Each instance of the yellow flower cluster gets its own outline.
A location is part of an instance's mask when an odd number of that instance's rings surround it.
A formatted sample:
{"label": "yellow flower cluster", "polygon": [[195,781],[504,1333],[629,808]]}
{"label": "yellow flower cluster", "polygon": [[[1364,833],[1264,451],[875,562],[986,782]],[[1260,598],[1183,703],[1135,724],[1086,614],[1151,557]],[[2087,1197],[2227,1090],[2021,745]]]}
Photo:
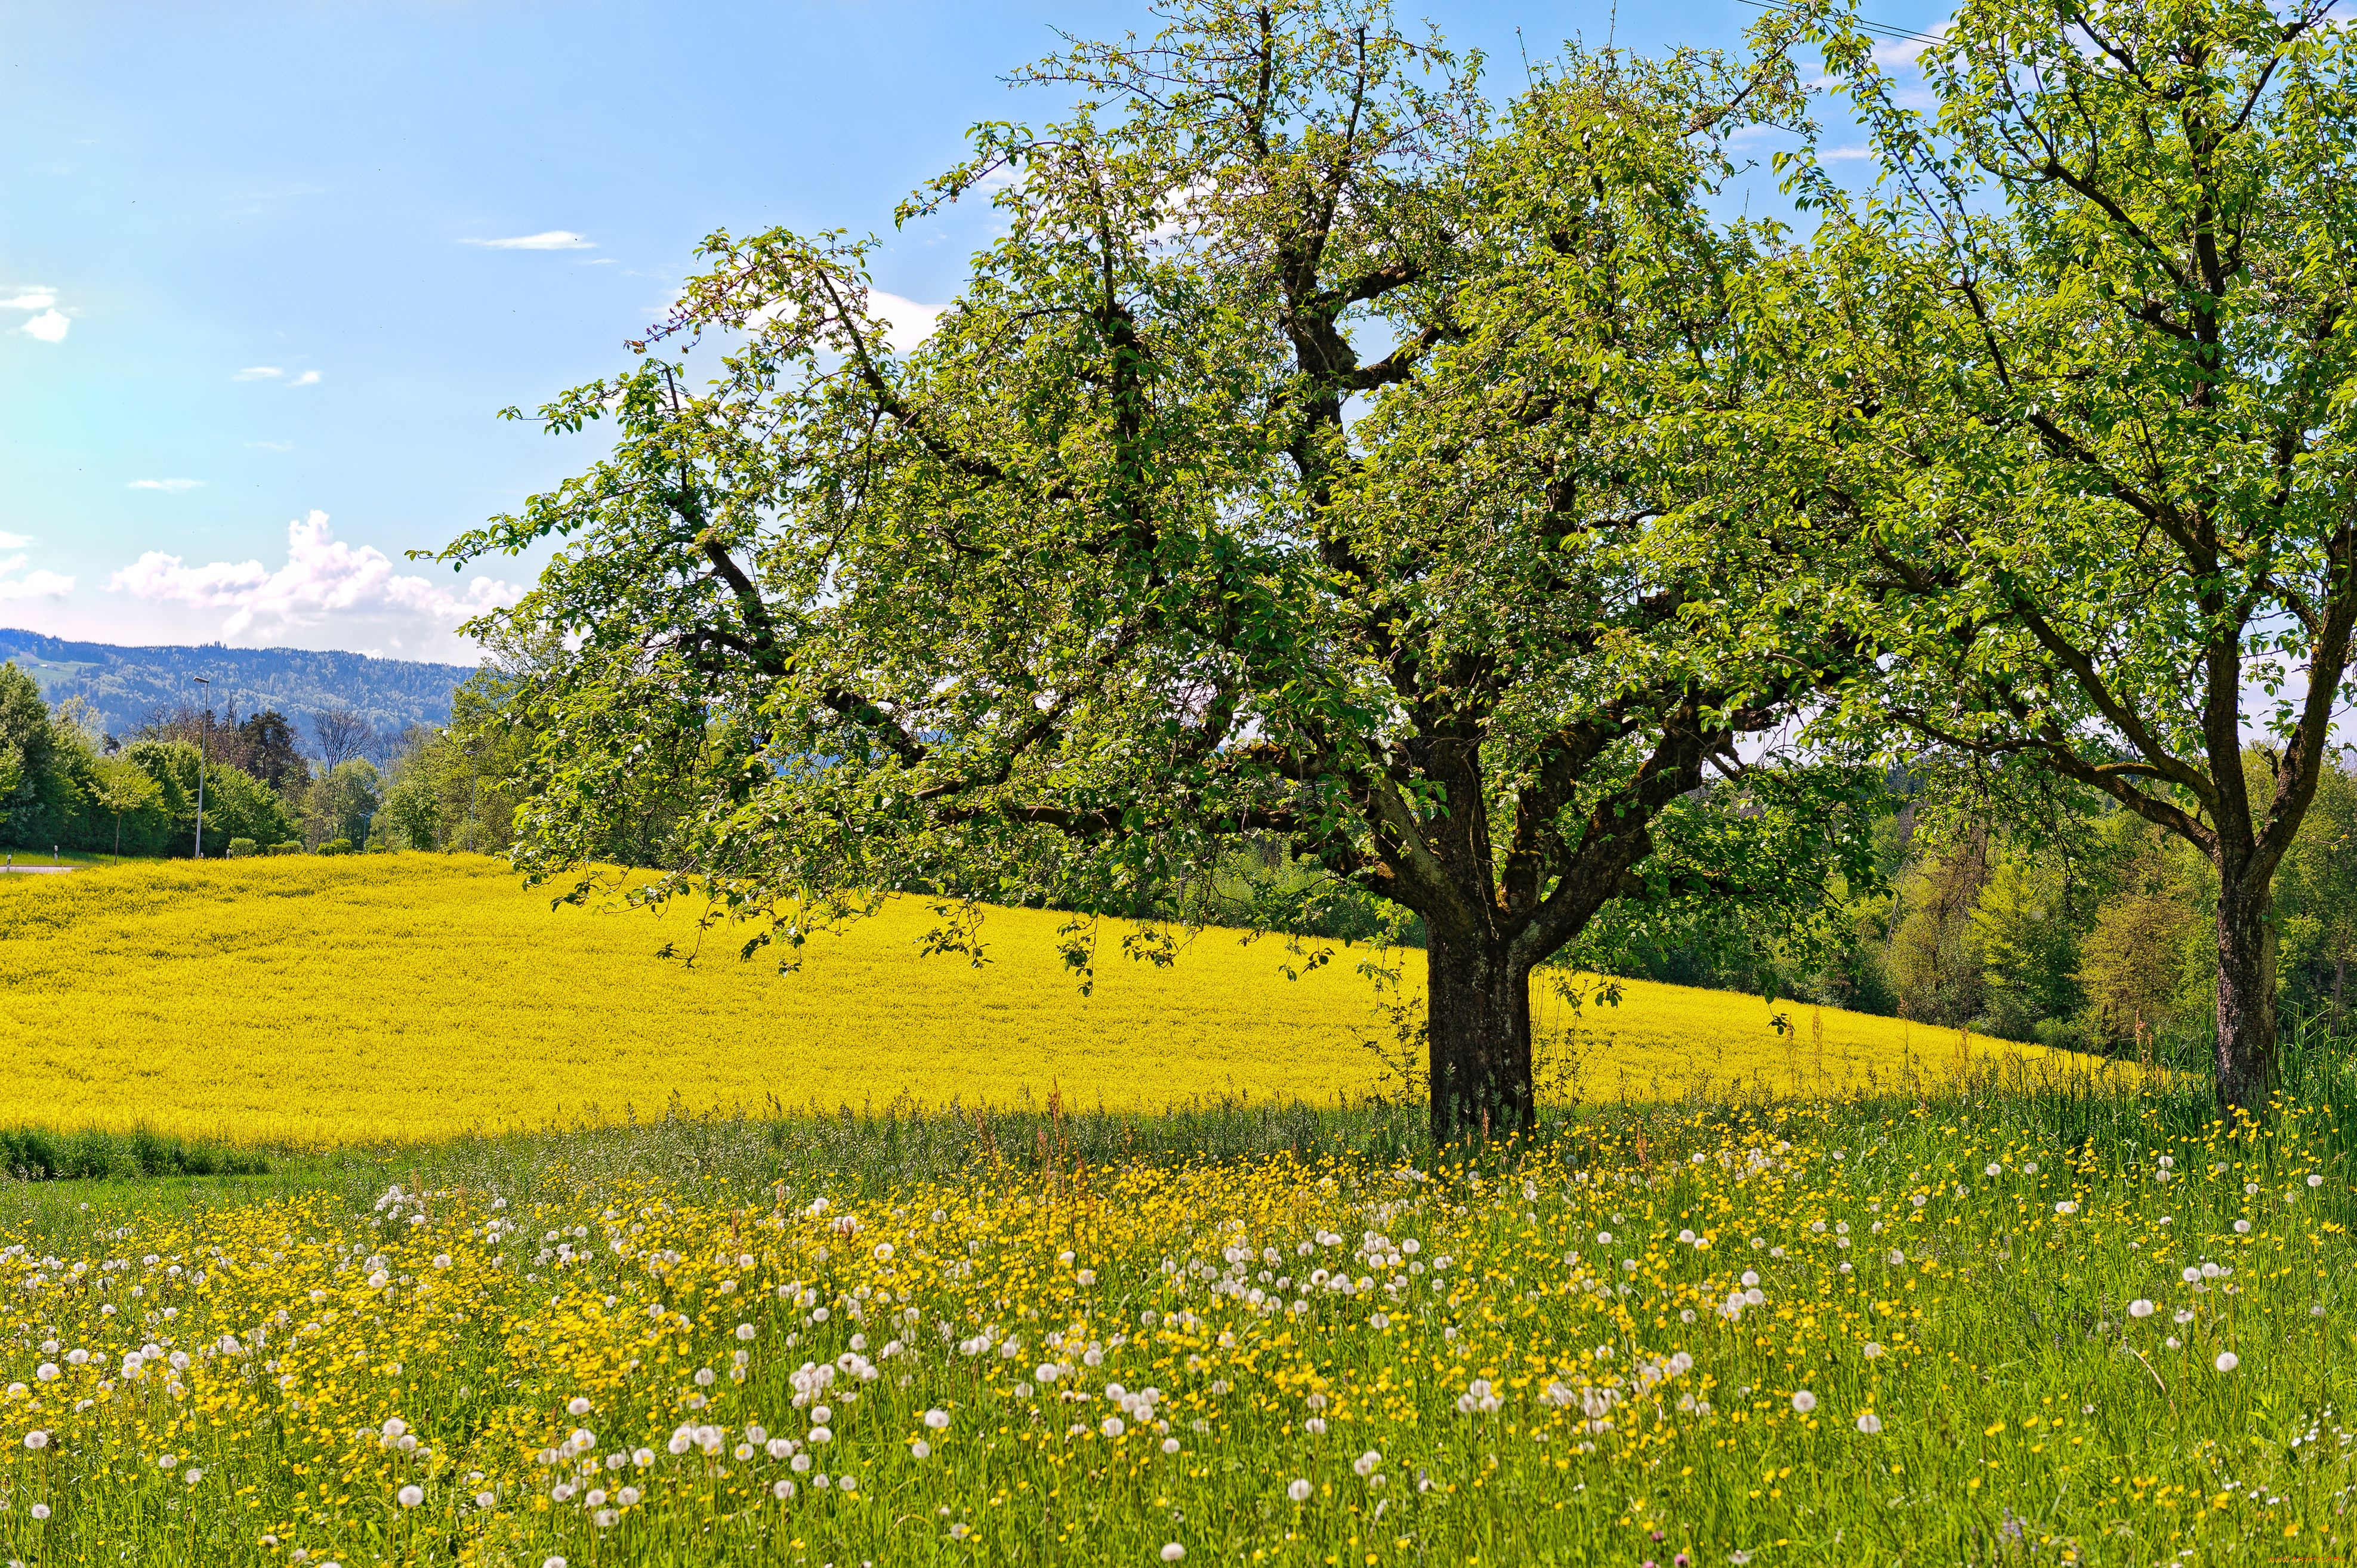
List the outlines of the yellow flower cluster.
{"label": "yellow flower cluster", "polygon": [[1943,1561],[2017,1551],[2048,1561],[2223,1560],[2298,1534],[2340,1553],[2352,1440],[2334,1405],[2350,1353],[2348,1189],[2289,1112],[2268,1130],[2173,1132],[2154,1115],[2104,1142],[2061,1143],[1984,1123],[1825,1106],[1661,1116],[1464,1170],[1282,1158],[1229,1165],[979,1166],[963,1180],[862,1188],[820,1172],[759,1192],[544,1169],[527,1192],[393,1186],[371,1204],[322,1192],[203,1206],[63,1210],[0,1240],[0,1548],[17,1560],[629,1564],[697,1562],[1208,1562]]}

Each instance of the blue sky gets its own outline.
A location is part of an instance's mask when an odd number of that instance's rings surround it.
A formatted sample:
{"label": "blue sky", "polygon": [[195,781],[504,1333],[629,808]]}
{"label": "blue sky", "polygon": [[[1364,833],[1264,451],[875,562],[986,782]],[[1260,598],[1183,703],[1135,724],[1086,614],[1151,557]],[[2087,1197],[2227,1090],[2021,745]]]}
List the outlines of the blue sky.
{"label": "blue sky", "polygon": [[[1052,104],[1001,85],[1000,73],[1054,47],[1053,27],[1099,35],[1149,24],[1142,5],[1100,4],[551,4],[413,0],[186,5],[0,3],[0,625],[103,640],[352,648],[394,657],[472,658],[450,629],[476,605],[531,580],[533,561],[503,562],[463,578],[403,560],[552,485],[595,456],[591,436],[558,438],[493,416],[622,364],[622,341],[662,314],[706,231],[786,226],[887,231],[896,199],[956,157],[974,121],[1044,115]],[[1534,59],[1576,36],[1649,48],[1677,41],[1732,46],[1757,12],[1736,0],[1671,6],[1468,3],[1400,7],[1491,53],[1493,86],[1521,78],[1518,26]],[[876,265],[878,287],[921,305],[951,295],[983,231],[979,212],[890,237]],[[1924,6],[1866,6],[1876,21],[1921,26]]]}

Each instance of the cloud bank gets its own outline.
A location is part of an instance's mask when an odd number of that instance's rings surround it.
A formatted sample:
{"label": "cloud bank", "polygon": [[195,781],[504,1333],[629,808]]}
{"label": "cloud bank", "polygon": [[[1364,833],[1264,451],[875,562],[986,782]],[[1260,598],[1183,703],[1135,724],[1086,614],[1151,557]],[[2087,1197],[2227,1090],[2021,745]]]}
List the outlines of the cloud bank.
{"label": "cloud bank", "polygon": [[108,588],[145,600],[230,610],[221,628],[224,636],[271,635],[339,619],[393,619],[447,632],[475,614],[515,601],[524,590],[519,586],[482,577],[465,584],[463,592],[424,577],[398,573],[390,558],[371,546],[354,547],[333,538],[327,513],[316,510],[288,525],[287,559],[274,571],[259,561],[189,564],[180,556],[151,550],[112,575]]}

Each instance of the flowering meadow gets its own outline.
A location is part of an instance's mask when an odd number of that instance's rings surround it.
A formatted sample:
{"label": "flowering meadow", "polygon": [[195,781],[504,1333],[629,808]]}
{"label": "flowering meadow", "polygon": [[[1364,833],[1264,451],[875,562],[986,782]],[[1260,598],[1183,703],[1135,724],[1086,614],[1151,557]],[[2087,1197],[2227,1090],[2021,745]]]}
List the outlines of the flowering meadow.
{"label": "flowering meadow", "polygon": [[2205,1123],[2190,1100],[2038,1101],[1983,1086],[1934,1098],[1695,1106],[1553,1124],[1541,1144],[1460,1169],[1335,1145],[1189,1157],[1152,1144],[1152,1122],[851,1126],[725,1125],[464,1148],[188,1186],[23,1184],[0,1192],[0,1558],[19,1563],[514,1564],[1206,1563],[2211,1563],[2349,1556],[2352,1200],[2336,1118],[2293,1105],[2265,1129]]}
{"label": "flowering meadow", "polygon": [[[189,1139],[324,1146],[659,1118],[673,1106],[691,1114],[918,1104],[1078,1104],[1140,1111],[1222,1097],[1328,1104],[1373,1090],[1381,1069],[1361,1043],[1378,1029],[1356,950],[1288,981],[1281,941],[1204,930],[1168,969],[1121,958],[1122,926],[1105,925],[1093,993],[1084,996],[1057,954],[1060,914],[995,909],[983,923],[985,963],[920,954],[935,918],[924,899],[895,899],[875,918],[806,945],[797,974],[735,957],[741,932],[716,934],[694,968],[652,958],[664,944],[694,945],[685,918],[551,907],[547,892],[522,890],[507,863],[483,856],[403,854],[135,864],[61,876],[0,878],[0,1126],[155,1130]],[[1946,1070],[1963,1044],[1975,1060],[2004,1053],[2040,1068],[2052,1053],[1829,1008],[1771,1007],[1758,997],[1631,981],[1619,1007],[1588,1010],[1579,1023],[1579,1093],[1587,1100],[1672,1097],[1708,1084],[1789,1091]],[[1534,1002],[1541,1023],[1559,1034],[1573,1019],[1542,983]],[[1420,989],[1419,954],[1405,954],[1408,993]]]}

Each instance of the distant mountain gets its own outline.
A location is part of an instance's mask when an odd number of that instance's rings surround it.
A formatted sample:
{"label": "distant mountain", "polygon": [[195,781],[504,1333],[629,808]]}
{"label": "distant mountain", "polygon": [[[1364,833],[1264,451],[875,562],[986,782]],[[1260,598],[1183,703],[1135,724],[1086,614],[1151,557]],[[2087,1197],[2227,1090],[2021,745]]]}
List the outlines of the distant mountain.
{"label": "distant mountain", "polygon": [[223,714],[232,705],[241,716],[274,707],[307,736],[309,715],[331,708],[350,708],[382,732],[398,732],[413,723],[447,723],[454,688],[477,671],[469,666],[381,659],[352,652],[276,649],[235,649],[221,645],[135,647],[64,640],[22,630],[0,629],[0,661],[13,661],[35,678],[52,704],[72,696],[82,697],[97,710],[108,733],[124,736],[161,710],[198,704],[204,691],[191,677],[210,676],[210,706]]}

